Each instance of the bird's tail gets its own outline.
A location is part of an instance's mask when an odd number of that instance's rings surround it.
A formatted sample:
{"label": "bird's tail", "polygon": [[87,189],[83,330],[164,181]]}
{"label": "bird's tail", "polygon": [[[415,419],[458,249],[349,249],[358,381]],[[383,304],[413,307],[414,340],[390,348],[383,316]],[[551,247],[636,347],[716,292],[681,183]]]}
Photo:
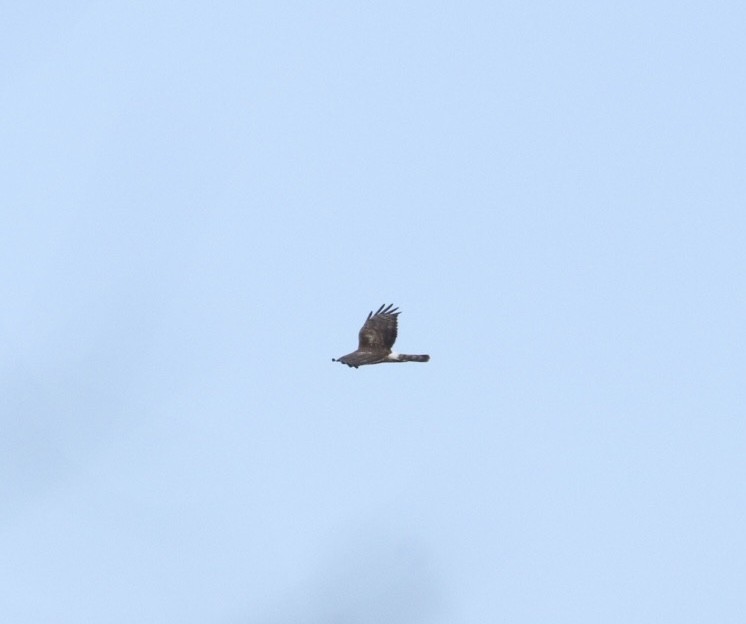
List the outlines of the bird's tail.
{"label": "bird's tail", "polygon": [[397,360],[404,362],[427,362],[431,359],[429,355],[413,355],[399,354]]}

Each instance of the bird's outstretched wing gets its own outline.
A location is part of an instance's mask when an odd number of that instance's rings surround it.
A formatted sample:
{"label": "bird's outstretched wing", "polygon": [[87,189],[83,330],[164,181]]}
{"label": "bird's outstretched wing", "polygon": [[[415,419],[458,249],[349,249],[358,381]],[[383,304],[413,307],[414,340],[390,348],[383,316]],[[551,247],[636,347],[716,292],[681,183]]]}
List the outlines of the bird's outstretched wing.
{"label": "bird's outstretched wing", "polygon": [[371,311],[359,333],[359,351],[383,351],[387,353],[390,351],[397,337],[398,316],[400,313],[397,308],[390,304],[387,307],[384,303],[375,313]]}

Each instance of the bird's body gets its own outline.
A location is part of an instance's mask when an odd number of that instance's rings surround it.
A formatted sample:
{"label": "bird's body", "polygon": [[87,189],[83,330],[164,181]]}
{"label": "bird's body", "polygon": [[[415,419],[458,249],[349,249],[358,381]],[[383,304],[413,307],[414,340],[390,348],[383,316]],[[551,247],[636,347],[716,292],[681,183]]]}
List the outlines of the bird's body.
{"label": "bird's body", "polygon": [[397,337],[399,311],[391,304],[387,306],[383,304],[375,313],[371,311],[359,333],[359,345],[357,350],[351,353],[332,360],[342,363],[355,368],[365,365],[392,362],[426,362],[430,360],[430,355],[413,355],[397,354],[391,350]]}

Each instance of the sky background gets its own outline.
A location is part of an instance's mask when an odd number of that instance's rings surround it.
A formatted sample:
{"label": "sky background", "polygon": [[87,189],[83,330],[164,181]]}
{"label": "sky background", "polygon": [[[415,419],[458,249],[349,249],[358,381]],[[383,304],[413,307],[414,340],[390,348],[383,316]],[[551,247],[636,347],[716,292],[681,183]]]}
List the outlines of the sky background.
{"label": "sky background", "polygon": [[[4,2],[0,24],[0,620],[16,624],[52,622],[271,624],[675,623],[742,624],[746,619],[746,55],[744,2],[389,2],[193,2]],[[357,333],[368,312],[384,302],[401,307],[398,352],[431,354],[430,363],[350,369],[330,361],[356,348]]]}

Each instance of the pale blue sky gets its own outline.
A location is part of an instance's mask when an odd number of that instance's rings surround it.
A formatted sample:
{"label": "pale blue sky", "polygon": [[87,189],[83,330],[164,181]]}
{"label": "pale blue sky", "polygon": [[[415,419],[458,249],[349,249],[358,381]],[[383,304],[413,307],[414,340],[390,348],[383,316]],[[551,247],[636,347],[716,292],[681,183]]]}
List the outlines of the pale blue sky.
{"label": "pale blue sky", "polygon": [[[48,622],[286,624],[660,623],[742,624],[746,619],[746,175],[746,6],[741,2],[150,2],[5,2],[0,21],[0,188],[0,620],[17,624]],[[352,350],[366,314],[386,302],[402,308],[398,351],[431,354],[431,363],[349,369],[330,360]]]}

